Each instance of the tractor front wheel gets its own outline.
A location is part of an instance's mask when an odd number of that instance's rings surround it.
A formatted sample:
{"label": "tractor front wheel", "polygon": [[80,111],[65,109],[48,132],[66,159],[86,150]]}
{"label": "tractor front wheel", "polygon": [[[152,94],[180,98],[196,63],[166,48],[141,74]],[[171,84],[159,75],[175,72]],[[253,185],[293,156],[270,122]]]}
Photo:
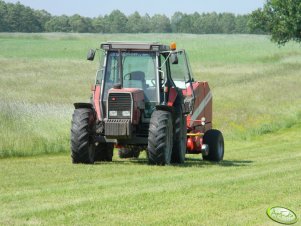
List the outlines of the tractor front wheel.
{"label": "tractor front wheel", "polygon": [[147,150],[148,152],[148,159],[150,164],[163,165],[170,164],[173,145],[173,132],[172,115],[170,112],[159,110],[157,110],[152,113],[149,129],[148,144]]}
{"label": "tractor front wheel", "polygon": [[93,132],[93,127],[95,118],[94,117],[94,113],[92,109],[85,108],[81,109],[75,109],[73,115],[71,129],[71,153],[72,161],[75,165],[77,163],[92,164],[94,163],[95,147],[92,141],[92,137],[91,136]]}
{"label": "tractor front wheel", "polygon": [[224,141],[222,133],[218,130],[217,130],[211,129],[213,130],[209,130],[205,133],[203,139],[205,145],[206,143],[209,147],[209,153],[207,156],[203,156],[204,161],[205,160],[218,162],[222,160],[223,160],[224,152]]}

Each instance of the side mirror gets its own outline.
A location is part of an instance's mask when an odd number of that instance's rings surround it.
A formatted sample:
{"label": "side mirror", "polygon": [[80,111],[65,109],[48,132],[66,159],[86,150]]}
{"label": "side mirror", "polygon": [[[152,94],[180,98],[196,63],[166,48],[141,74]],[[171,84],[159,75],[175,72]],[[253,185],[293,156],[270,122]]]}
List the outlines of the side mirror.
{"label": "side mirror", "polygon": [[171,53],[170,59],[172,64],[178,64],[178,60],[177,53]]}
{"label": "side mirror", "polygon": [[92,61],[94,60],[95,54],[95,50],[91,49],[88,51],[87,58],[87,60]]}

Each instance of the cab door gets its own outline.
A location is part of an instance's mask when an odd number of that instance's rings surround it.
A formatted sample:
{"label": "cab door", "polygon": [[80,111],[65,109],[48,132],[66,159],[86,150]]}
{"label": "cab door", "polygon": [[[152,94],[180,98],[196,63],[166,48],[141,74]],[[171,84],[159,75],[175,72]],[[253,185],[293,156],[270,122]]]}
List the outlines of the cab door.
{"label": "cab door", "polygon": [[[171,54],[177,54],[170,57],[170,71],[171,77],[176,87],[181,89],[184,97],[184,109],[187,114],[188,126],[195,129],[204,131],[211,128],[212,112],[212,97],[211,92],[209,86],[207,82],[202,82],[194,81],[192,73],[187,54],[184,50],[181,50]],[[205,122],[205,126],[201,125]]]}

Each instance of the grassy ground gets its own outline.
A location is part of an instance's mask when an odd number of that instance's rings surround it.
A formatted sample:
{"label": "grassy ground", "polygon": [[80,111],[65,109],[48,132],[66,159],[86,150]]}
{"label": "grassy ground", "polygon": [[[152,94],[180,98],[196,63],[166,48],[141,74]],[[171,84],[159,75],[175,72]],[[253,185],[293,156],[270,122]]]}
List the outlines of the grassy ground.
{"label": "grassy ground", "polygon": [[0,161],[0,176],[1,180],[0,195],[0,225],[134,225],[277,225],[266,216],[265,212],[268,207],[280,205],[293,209],[300,217],[301,201],[300,185],[301,159],[300,144],[301,134],[300,125],[273,133],[252,141],[227,143],[227,150],[224,161],[218,165],[200,161],[196,156],[189,156],[186,164],[182,166],[157,167],[147,165],[145,156],[137,160],[121,160],[115,157],[114,162],[90,166],[70,164],[70,159],[65,155],[4,159]]}
{"label": "grassy ground", "polygon": [[[301,45],[291,43],[285,47],[279,48],[270,42],[266,36],[237,35],[162,35],[156,34],[132,35],[22,34],[0,34],[0,159],[0,225],[12,225],[29,224],[44,225],[123,224],[183,225],[187,224],[200,225],[275,225],[265,216],[265,209],[275,205],[281,205],[295,210],[300,218],[301,212],[300,198],[301,100]],[[224,132],[226,144],[225,162],[218,164],[209,164],[198,160],[198,156],[189,156],[186,164],[182,166],[154,167],[146,165],[145,156],[138,160],[124,161],[115,158],[114,163],[89,166],[71,166],[69,155],[69,132],[73,101],[88,101],[90,86],[93,82],[97,63],[85,61],[87,50],[98,46],[100,42],[109,40],[158,40],[166,43],[177,41],[179,48],[185,48],[188,52],[196,80],[208,80],[214,94],[214,125]],[[11,156],[34,156],[23,158],[6,158]]]}

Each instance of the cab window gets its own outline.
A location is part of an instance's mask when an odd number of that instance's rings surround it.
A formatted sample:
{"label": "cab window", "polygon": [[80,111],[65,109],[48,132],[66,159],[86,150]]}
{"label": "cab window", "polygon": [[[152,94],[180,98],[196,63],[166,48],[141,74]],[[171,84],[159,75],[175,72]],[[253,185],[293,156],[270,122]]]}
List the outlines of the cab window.
{"label": "cab window", "polygon": [[186,84],[189,79],[189,72],[187,67],[186,60],[184,52],[180,51],[177,54],[178,61],[177,64],[173,64],[170,57],[169,59],[170,65],[171,76],[174,82],[177,87],[182,89],[186,89]]}

